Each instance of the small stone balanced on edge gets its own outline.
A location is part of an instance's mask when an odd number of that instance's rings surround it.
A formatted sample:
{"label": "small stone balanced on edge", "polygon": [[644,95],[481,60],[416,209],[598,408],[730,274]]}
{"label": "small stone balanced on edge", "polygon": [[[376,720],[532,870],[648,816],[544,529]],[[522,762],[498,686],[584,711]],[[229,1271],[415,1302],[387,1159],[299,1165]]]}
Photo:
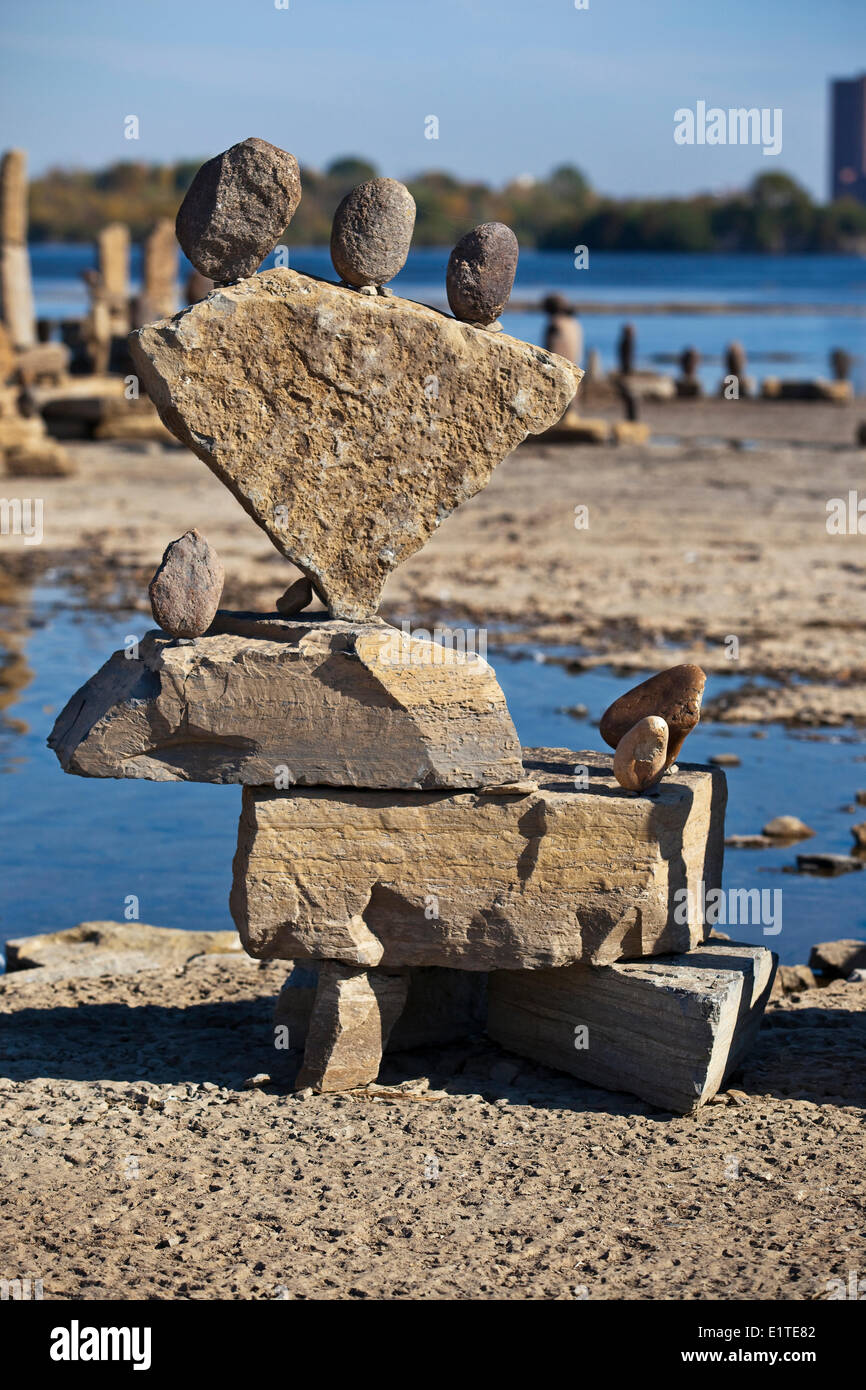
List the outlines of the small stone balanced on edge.
{"label": "small stone balanced on edge", "polygon": [[[166,426],[209,466],[300,574],[271,614],[213,612],[222,584],[222,568],[204,538],[192,531],[170,546],[151,587],[159,630],[144,635],[135,661],[117,652],[60,713],[50,740],[64,769],[81,775],[242,783],[243,797],[230,909],[250,955],[293,962],[280,1005],[294,1039],[306,1042],[296,1086],[329,1092],[373,1082],[386,1047],[448,1041],[479,1029],[489,999],[488,1030],[502,1045],[581,1077],[686,1112],[710,1098],[750,1042],[772,982],[773,958],[768,950],[708,941],[700,894],[720,885],[726,786],[721,770],[669,766],[698,716],[703,674],[689,667],[661,674],[615,702],[602,723],[638,794],[624,795],[604,753],[522,748],[493,670],[466,640],[448,645],[388,625],[377,613],[382,584],[395,566],[420,547],[451,511],[486,485],[494,468],[519,442],[560,419],[582,376],[571,362],[489,328],[509,297],[517,259],[517,238],[499,223],[474,229],[453,248],[446,287],[456,318],[379,291],[405,261],[415,212],[409,193],[393,180],[374,180],[351,193],[337,211],[331,249],[342,286],[280,268],[254,275],[301,197],[292,155],[249,139],[202,167],[178,213],[178,235],[195,267],[220,286],[205,300],[130,337],[136,367]],[[606,1045],[575,1048],[575,1029],[588,1019]],[[669,771],[646,796],[639,787],[662,763]],[[314,591],[327,612],[302,611]],[[690,903],[684,914],[671,911],[678,894]]]}

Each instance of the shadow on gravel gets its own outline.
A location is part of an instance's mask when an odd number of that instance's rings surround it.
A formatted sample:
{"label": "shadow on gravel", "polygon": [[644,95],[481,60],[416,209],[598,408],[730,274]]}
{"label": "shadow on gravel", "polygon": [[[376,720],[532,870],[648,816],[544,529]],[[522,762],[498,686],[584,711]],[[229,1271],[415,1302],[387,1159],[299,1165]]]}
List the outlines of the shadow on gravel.
{"label": "shadow on gravel", "polygon": [[[291,1091],[300,1060],[300,1052],[274,1050],[271,995],[256,1000],[201,1003],[178,1007],[83,1004],[75,1008],[24,1008],[0,1017],[0,1075],[19,1081],[40,1078],[75,1081],[118,1081],[178,1085],[197,1082],[238,1090],[248,1077],[268,1075],[264,1088],[273,1092]],[[850,1105],[866,1105],[866,1014],[835,1009],[808,1008],[768,1013],[753,1051],[728,1083],[752,1095]],[[427,1077],[431,1088],[456,1096],[477,1094],[488,1102],[623,1115],[647,1115],[670,1119],[670,1112],[657,1110],[636,1098],[600,1089],[509,1054],[485,1038],[460,1044],[385,1055],[379,1086],[401,1086]]]}

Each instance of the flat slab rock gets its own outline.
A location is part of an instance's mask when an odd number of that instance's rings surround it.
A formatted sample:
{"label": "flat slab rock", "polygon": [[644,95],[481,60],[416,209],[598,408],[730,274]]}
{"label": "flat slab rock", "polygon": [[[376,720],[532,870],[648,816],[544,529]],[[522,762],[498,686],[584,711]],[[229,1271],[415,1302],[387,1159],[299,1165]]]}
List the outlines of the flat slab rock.
{"label": "flat slab rock", "polygon": [[773,983],[777,958],[768,948],[728,942],[709,941],[686,953],[650,960],[619,962],[603,968],[580,965],[561,970],[495,972],[489,977],[488,1034],[507,1049],[610,1090],[629,1092],[658,1107],[685,1114],[711,1099],[754,1042]]}
{"label": "flat slab rock", "polygon": [[6,972],[52,971],[52,979],[111,973],[135,973],[139,970],[180,966],[199,955],[221,954],[240,955],[241,948],[236,933],[231,931],[160,928],[139,922],[90,921],[63,930],[7,941],[5,945]]}
{"label": "flat slab rock", "polygon": [[520,743],[493,670],[480,655],[407,635],[377,619],[360,623],[221,612],[205,637],[178,642],[155,630],[143,637],[136,660],[119,651],[71,698],[57,720],[49,740],[65,771],[87,776],[288,786],[292,785],[423,789],[499,785],[522,779]]}
{"label": "flat slab rock", "polygon": [[[626,793],[613,778],[610,757],[599,753],[524,749],[525,770],[538,789],[523,794],[358,792],[321,789],[282,792],[245,788],[231,898],[232,912],[246,949],[257,958],[330,959],[357,966],[439,966],[473,970],[542,968],[680,951],[699,944],[708,930],[701,917],[701,881],[707,892],[721,883],[726,783],[720,770],[683,766],[643,796]],[[588,790],[575,790],[575,768],[588,768]]]}
{"label": "flat slab rock", "polygon": [[332,616],[356,620],[375,614],[384,580],[397,564],[420,548],[447,515],[486,485],[495,466],[530,433],[539,433],[561,417],[583,374],[568,361],[504,334],[491,334],[399,297],[368,296],[279,267],[221,290],[173,318],[145,326],[129,339],[136,368],[166,427],[211,468],[282,553],[309,576]]}

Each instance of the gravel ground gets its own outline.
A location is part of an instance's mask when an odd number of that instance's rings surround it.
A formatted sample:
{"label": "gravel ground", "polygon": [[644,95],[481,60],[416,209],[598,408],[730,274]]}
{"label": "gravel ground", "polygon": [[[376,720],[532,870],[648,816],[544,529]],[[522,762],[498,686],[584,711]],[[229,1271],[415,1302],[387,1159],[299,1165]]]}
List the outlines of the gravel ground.
{"label": "gravel ground", "polygon": [[284,972],[280,965],[206,956],[179,970],[43,982],[38,969],[0,978],[0,1177],[0,1277],[42,1278],[45,1299],[510,1299],[825,1300],[830,1280],[864,1268],[863,1071],[866,1054],[866,985],[840,982],[771,1002],[755,1052],[728,1091],[693,1117],[676,1117],[520,1061],[485,1042],[388,1058],[379,1085],[361,1094],[313,1097],[289,1092],[295,1058],[272,1050],[271,1009]]}

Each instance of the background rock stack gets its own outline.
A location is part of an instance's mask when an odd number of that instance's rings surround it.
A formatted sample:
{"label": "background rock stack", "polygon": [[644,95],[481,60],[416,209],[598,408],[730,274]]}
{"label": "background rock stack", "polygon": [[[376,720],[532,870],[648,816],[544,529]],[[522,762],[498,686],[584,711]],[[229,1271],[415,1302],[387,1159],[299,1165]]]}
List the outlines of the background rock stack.
{"label": "background rock stack", "polygon": [[[242,783],[243,800],[230,906],[245,948],[254,956],[296,962],[279,1007],[306,1048],[297,1086],[336,1091],[375,1080],[385,1045],[444,1042],[483,1024],[485,979],[489,977],[489,1031],[508,1048],[682,1110],[712,1095],[757,1023],[772,979],[769,951],[707,944],[699,907],[677,915],[672,905],[683,890],[694,904],[721,879],[725,787],[722,772],[688,767],[659,781],[681,743],[683,676],[631,701],[614,741],[648,719],[653,788],[624,791],[601,753],[521,748],[500,687],[488,662],[461,643],[449,648],[390,626],[377,615],[383,582],[522,440],[560,419],[582,375],[570,362],[507,336],[497,325],[516,271],[517,241],[500,223],[477,228],[460,241],[449,263],[448,292],[455,319],[397,297],[386,289],[408,254],[416,210],[407,189],[392,179],[375,179],[350,193],[336,213],[331,248],[339,286],[280,269],[254,273],[290,220],[302,193],[294,157],[262,140],[247,140],[202,166],[177,216],[178,239],[199,272],[220,286],[201,303],[131,335],[135,366],[165,425],[214,471],[282,554],[301,571],[270,615],[220,611],[223,568],[206,539],[193,529],[169,546],[149,590],[159,630],[147,634],[135,655],[117,652],[65,707],[49,740],[65,770],[83,775]],[[643,741],[625,761],[639,783],[646,775]],[[315,593],[326,611],[306,612]],[[588,1048],[574,1041],[587,1023]]]}

